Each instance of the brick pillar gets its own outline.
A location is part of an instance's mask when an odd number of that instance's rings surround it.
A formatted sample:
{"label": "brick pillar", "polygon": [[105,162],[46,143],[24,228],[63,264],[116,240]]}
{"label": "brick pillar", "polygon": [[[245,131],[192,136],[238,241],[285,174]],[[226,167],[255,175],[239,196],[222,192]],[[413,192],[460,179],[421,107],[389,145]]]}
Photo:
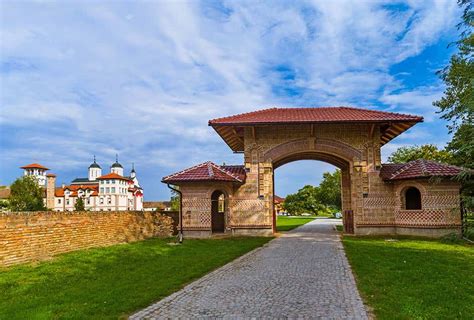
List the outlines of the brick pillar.
{"label": "brick pillar", "polygon": [[55,188],[56,176],[53,174],[48,174],[47,176],[46,195],[46,207],[49,209],[54,209],[55,203],[54,204],[55,196]]}

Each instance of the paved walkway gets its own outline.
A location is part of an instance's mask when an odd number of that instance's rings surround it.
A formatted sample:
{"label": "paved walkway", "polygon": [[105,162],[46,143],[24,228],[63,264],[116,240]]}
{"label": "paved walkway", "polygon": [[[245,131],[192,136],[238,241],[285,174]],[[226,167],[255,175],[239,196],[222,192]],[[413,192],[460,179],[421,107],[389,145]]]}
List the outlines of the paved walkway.
{"label": "paved walkway", "polygon": [[131,319],[302,319],[367,319],[366,312],[356,287],[355,282],[338,236],[332,227],[335,222],[330,220],[315,220],[272,241],[262,248],[254,251],[232,262],[194,282],[172,295],[131,316]]}

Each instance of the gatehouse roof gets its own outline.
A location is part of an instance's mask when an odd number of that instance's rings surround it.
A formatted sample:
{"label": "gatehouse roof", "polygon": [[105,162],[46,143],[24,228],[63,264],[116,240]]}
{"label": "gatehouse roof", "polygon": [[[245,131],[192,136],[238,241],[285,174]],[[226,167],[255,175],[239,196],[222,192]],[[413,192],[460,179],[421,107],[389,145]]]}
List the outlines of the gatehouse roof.
{"label": "gatehouse roof", "polygon": [[402,164],[383,164],[380,173],[380,177],[384,180],[398,180],[422,178],[437,177],[453,177],[459,174],[464,169],[459,167],[423,159],[419,159]]}
{"label": "gatehouse roof", "polygon": [[397,113],[342,106],[340,107],[287,108],[271,108],[214,119],[209,121],[209,126],[212,126],[231,148],[235,152],[240,152],[244,150],[244,142],[243,127],[248,126],[271,125],[306,124],[343,123],[376,123],[381,124],[381,144],[383,145],[411,127],[417,123],[423,121],[423,117],[412,115]]}
{"label": "gatehouse roof", "polygon": [[238,165],[217,165],[210,161],[208,161],[167,176],[162,179],[162,182],[167,183],[191,182],[216,181],[223,181],[241,183],[245,182],[246,174],[244,166]]}

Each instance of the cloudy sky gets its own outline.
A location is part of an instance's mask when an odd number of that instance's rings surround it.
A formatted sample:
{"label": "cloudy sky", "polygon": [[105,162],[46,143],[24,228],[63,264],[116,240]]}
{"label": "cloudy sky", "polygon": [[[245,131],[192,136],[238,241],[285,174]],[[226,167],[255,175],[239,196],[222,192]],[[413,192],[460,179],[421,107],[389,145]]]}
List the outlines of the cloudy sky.
{"label": "cloudy sky", "polygon": [[[207,124],[208,119],[274,106],[353,106],[423,115],[426,120],[382,148],[385,159],[398,146],[427,143],[443,146],[449,138],[444,121],[440,121],[432,102],[442,96],[443,86],[434,72],[445,66],[454,48],[447,45],[457,38],[456,25],[461,14],[454,1],[342,1],[115,1],[2,1],[0,6],[0,184],[9,184],[21,174],[20,165],[38,161],[58,175],[58,184],[85,175],[94,154],[107,172],[117,153],[127,172],[134,161],[147,200],[167,199],[170,193],[160,182],[162,176],[208,159],[218,163],[243,163],[242,155],[235,155]],[[277,193],[283,196],[308,183],[317,184],[323,172],[334,168],[321,162],[305,161],[286,165],[276,171]]]}

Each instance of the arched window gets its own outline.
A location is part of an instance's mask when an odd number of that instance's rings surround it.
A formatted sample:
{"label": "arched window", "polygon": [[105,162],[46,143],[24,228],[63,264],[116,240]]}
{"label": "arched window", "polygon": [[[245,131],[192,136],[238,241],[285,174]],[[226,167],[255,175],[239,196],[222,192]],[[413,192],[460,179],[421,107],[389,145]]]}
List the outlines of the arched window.
{"label": "arched window", "polygon": [[421,194],[419,190],[415,187],[409,187],[405,192],[405,209],[408,210],[420,210],[422,209],[421,202]]}

